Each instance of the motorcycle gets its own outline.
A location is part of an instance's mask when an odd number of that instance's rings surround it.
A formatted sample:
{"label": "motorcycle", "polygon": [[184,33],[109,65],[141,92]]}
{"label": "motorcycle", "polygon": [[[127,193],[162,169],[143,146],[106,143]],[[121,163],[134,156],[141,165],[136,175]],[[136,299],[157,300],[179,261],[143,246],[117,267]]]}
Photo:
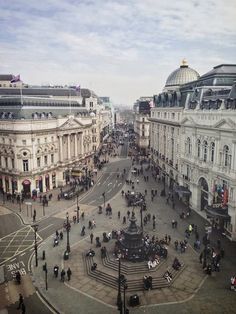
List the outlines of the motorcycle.
{"label": "motorcycle", "polygon": [[56,264],[56,266],[54,266],[54,274],[57,279],[58,276],[59,268]]}
{"label": "motorcycle", "polygon": [[53,244],[54,248],[56,246],[58,246],[59,242],[58,238],[55,238]]}

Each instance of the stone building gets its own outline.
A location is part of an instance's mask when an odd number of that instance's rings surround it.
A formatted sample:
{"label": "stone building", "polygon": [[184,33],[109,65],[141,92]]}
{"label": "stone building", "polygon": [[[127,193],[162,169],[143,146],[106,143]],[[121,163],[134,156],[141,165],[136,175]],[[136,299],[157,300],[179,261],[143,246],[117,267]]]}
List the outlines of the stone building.
{"label": "stone building", "polygon": [[29,197],[33,190],[44,192],[53,188],[64,185],[70,179],[73,169],[84,171],[93,171],[93,155],[99,148],[105,135],[110,132],[111,118],[110,110],[102,108],[98,101],[98,97],[91,91],[87,89],[82,89],[78,92],[75,88],[49,87],[31,87],[23,85],[8,87],[6,82],[0,89],[0,190],[10,194],[22,192]]}
{"label": "stone building", "polygon": [[236,148],[235,144],[236,132],[236,65],[224,64],[215,67],[209,72],[199,77],[196,71],[188,68],[185,61],[178,71],[174,71],[174,79],[170,74],[163,92],[154,96],[155,107],[151,111],[150,124],[151,122],[150,143],[154,164],[158,167],[161,174],[165,178],[171,189],[178,194],[180,198],[187,196],[189,202],[189,206],[205,215],[231,239],[236,241]]}

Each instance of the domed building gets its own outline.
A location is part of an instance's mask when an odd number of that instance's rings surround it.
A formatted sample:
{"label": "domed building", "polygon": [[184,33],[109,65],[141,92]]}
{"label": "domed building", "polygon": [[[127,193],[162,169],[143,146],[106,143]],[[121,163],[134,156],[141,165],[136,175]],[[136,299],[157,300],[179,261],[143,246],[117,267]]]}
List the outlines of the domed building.
{"label": "domed building", "polygon": [[174,91],[180,87],[182,85],[196,80],[200,77],[199,73],[195,70],[189,67],[186,60],[184,58],[179,68],[175,70],[168,76],[165,86],[163,90],[164,92],[169,91]]}

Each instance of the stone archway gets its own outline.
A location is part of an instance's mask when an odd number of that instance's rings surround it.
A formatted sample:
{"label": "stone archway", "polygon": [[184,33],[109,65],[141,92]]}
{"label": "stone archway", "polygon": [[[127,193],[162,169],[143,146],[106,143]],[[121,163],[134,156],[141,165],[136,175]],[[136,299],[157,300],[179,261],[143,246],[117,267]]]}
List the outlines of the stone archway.
{"label": "stone archway", "polygon": [[209,194],[208,196],[209,191],[209,187],[207,182],[205,178],[203,177],[201,177],[198,182],[198,184],[200,188],[200,194],[199,192],[200,200],[200,209],[201,211],[205,209],[205,208],[208,204],[208,202]]}

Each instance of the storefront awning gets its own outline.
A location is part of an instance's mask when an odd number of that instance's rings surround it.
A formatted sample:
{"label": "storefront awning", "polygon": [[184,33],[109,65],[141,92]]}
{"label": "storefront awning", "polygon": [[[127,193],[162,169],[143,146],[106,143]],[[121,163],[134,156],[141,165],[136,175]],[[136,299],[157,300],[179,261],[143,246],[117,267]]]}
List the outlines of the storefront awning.
{"label": "storefront awning", "polygon": [[221,207],[215,208],[211,206],[207,206],[206,209],[206,213],[208,218],[219,218],[223,219],[227,221],[230,221],[231,217],[231,216],[228,215],[228,208],[223,208]]}
{"label": "storefront awning", "polygon": [[176,186],[174,190],[174,192],[178,194],[180,198],[181,197],[185,196],[189,196],[191,195],[191,191],[186,187],[182,186]]}

